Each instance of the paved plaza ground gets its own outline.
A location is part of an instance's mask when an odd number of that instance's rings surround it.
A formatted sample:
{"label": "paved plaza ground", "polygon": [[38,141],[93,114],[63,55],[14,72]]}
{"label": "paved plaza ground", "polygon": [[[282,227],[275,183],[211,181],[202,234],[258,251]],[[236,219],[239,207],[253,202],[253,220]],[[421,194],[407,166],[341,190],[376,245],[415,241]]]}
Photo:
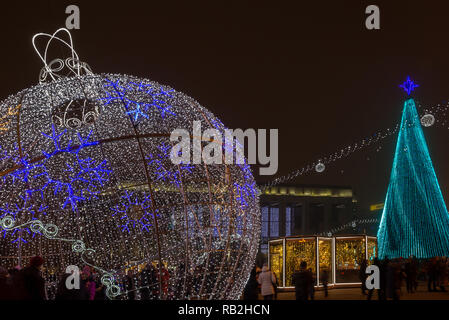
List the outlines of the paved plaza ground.
{"label": "paved plaza ground", "polygon": [[[324,291],[315,291],[315,299],[318,300],[366,300],[366,296],[362,295],[361,288],[335,288],[329,290],[328,293],[329,293],[328,298],[324,297]],[[416,293],[410,294],[407,293],[405,286],[400,290],[402,291],[400,299],[403,300],[449,300],[449,292],[427,292],[427,283],[423,282],[419,282],[418,289]],[[278,292],[278,300],[294,300],[295,296],[294,292]],[[378,298],[377,292],[374,292],[373,296],[373,300],[377,300]],[[447,287],[446,290],[449,290]]]}

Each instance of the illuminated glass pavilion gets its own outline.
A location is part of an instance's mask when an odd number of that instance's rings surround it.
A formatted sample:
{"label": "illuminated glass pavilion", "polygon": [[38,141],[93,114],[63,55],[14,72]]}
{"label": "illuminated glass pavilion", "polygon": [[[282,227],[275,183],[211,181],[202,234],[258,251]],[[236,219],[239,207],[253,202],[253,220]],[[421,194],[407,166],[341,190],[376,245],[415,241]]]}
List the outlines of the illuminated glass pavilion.
{"label": "illuminated glass pavilion", "polygon": [[449,256],[449,216],[432,163],[416,109],[414,100],[410,98],[405,101],[401,124],[384,208],[378,232],[379,259],[387,258],[408,257],[412,255],[418,258],[425,258],[437,256]]}

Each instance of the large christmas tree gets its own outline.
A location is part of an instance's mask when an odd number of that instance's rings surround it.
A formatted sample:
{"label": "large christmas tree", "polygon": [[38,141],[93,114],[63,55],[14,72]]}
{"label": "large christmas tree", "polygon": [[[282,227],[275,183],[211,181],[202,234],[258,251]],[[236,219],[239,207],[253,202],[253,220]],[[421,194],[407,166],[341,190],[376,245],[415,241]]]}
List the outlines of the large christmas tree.
{"label": "large christmas tree", "polygon": [[[449,216],[438,182],[432,163],[416,109],[414,100],[409,98],[404,104],[401,126],[398,137],[390,180],[378,233],[379,259],[415,256],[419,258],[425,258],[437,256],[449,256]],[[409,78],[403,86],[409,95],[416,85]]]}

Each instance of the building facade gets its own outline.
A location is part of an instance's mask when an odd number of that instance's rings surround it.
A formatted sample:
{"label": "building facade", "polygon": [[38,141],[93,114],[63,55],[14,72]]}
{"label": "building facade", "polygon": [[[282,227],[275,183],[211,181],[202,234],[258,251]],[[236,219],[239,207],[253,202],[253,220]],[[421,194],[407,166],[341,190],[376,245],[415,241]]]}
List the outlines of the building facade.
{"label": "building facade", "polygon": [[352,188],[348,187],[285,185],[281,185],[264,189],[260,197],[262,224],[260,252],[266,254],[268,250],[268,241],[281,237],[296,235],[316,235],[330,230],[353,219],[356,208],[356,200],[353,194]]}

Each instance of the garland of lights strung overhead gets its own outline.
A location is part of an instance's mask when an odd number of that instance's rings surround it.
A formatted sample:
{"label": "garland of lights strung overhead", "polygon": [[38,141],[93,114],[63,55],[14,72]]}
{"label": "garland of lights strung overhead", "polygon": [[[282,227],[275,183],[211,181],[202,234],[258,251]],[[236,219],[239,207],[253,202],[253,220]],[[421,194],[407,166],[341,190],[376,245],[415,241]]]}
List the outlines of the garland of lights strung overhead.
{"label": "garland of lights strung overhead", "polygon": [[[171,88],[146,79],[116,74],[94,74],[89,66],[80,60],[74,49],[70,32],[61,28],[53,34],[37,34],[33,39],[33,45],[44,65],[39,76],[39,84],[9,97],[0,103],[1,118],[0,129],[0,217],[1,233],[0,266],[23,265],[29,257],[37,254],[44,257],[46,283],[65,272],[67,265],[90,266],[102,277],[108,297],[126,299],[125,273],[131,271],[137,297],[156,299],[236,299],[240,296],[254,263],[259,244],[260,226],[259,192],[248,164],[172,164],[170,157],[170,134],[175,129],[182,128],[192,132],[193,120],[200,121],[202,128],[213,128],[223,131],[225,127],[219,119],[193,99]],[[49,59],[49,48],[54,42],[69,49],[68,58]],[[38,39],[48,38],[42,53],[38,48]],[[62,39],[65,32],[69,40]]]}
{"label": "garland of lights strung overhead", "polygon": [[[328,165],[339,160],[347,158],[357,151],[363,150],[371,146],[384,141],[388,138],[395,135],[400,127],[400,123],[398,123],[394,126],[383,130],[379,130],[375,133],[369,136],[340,149],[328,155],[308,164],[301,168],[293,170],[289,174],[276,178],[262,186],[261,189],[265,190],[269,188],[295,179],[298,177],[313,173],[323,173],[326,169],[326,165]],[[437,124],[441,127],[447,127],[449,130],[449,125],[446,119],[446,113],[449,108],[449,102],[445,105],[439,105],[423,108],[418,105],[420,109],[424,109],[423,114],[420,118],[420,121],[423,127],[430,127]],[[381,148],[380,146],[377,150],[378,152]]]}

